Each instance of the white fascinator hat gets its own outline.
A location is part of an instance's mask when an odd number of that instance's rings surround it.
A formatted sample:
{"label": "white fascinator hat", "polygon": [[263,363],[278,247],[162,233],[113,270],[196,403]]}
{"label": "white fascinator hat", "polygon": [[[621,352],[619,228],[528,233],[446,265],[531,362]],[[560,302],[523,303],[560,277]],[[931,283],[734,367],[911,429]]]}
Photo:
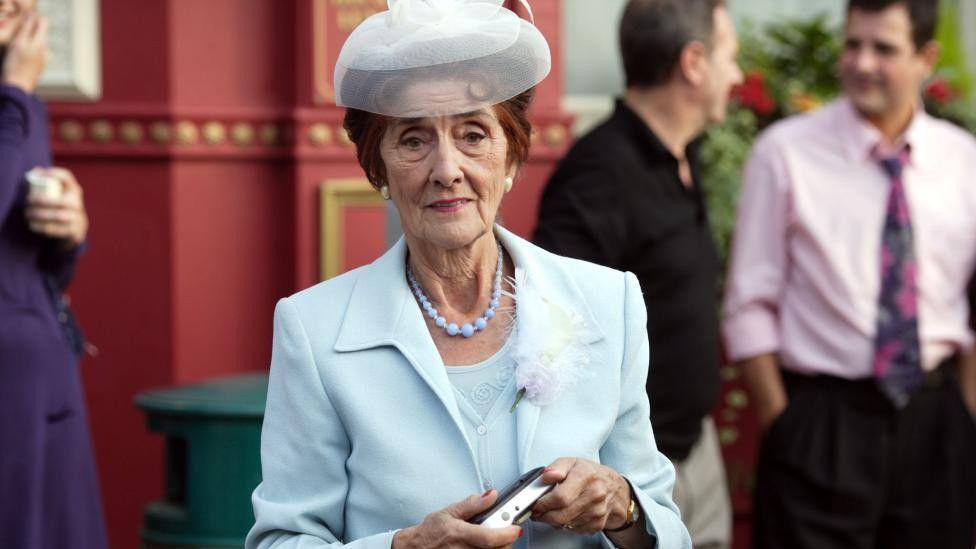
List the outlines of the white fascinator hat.
{"label": "white fascinator hat", "polygon": [[550,73],[551,55],[545,39],[535,26],[502,6],[503,0],[388,0],[388,10],[371,16],[355,28],[344,44],[338,57],[334,77],[337,105],[393,117],[418,117],[459,114],[499,103],[516,96],[541,82]]}

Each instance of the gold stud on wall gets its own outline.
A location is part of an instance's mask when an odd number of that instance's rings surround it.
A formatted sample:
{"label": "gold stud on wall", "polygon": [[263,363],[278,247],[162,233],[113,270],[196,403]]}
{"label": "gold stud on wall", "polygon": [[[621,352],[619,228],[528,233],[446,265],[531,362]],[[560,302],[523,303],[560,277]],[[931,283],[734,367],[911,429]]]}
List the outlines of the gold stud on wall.
{"label": "gold stud on wall", "polygon": [[143,137],[143,131],[142,127],[138,122],[132,121],[124,121],[119,128],[119,133],[121,140],[125,143],[130,145],[139,143]]}
{"label": "gold stud on wall", "polygon": [[566,129],[563,125],[555,124],[547,127],[544,134],[544,138],[547,144],[551,146],[561,146],[568,140],[568,133]]}
{"label": "gold stud on wall", "polygon": [[262,126],[259,131],[259,139],[261,143],[267,146],[273,146],[279,144],[280,138],[280,131],[277,125],[273,123],[267,123]]}
{"label": "gold stud on wall", "polygon": [[67,120],[62,122],[59,129],[59,134],[62,140],[68,143],[76,143],[82,140],[84,133],[83,127],[79,122],[72,120]]}
{"label": "gold stud on wall", "polygon": [[332,140],[332,132],[329,126],[323,123],[314,123],[309,127],[308,136],[309,141],[315,146],[319,147],[331,144]]}
{"label": "gold stud on wall", "polygon": [[183,145],[195,144],[199,138],[199,133],[195,123],[188,121],[180,121],[176,127],[176,142]]}
{"label": "gold stud on wall", "polygon": [[233,125],[231,129],[231,140],[235,145],[243,147],[253,144],[255,136],[255,132],[253,127],[251,124],[243,122],[238,122]]}
{"label": "gold stud on wall", "polygon": [[740,409],[744,408],[748,405],[749,401],[748,397],[744,391],[740,389],[735,389],[728,392],[726,396],[726,402],[731,408]]}
{"label": "gold stud on wall", "polygon": [[154,142],[160,145],[164,145],[168,144],[171,138],[171,129],[168,123],[164,122],[154,122],[150,128],[150,136]]}
{"label": "gold stud on wall", "polygon": [[735,443],[739,438],[739,432],[737,428],[731,426],[727,426],[720,429],[719,434],[720,443],[727,446]]}
{"label": "gold stud on wall", "polygon": [[225,140],[226,132],[224,125],[216,121],[211,121],[203,124],[202,132],[204,141],[209,145],[213,146],[221,144]]}
{"label": "gold stud on wall", "polygon": [[111,124],[106,120],[99,119],[92,122],[90,126],[90,134],[93,141],[97,143],[106,143],[112,140],[114,132]]}
{"label": "gold stud on wall", "polygon": [[725,366],[720,369],[721,378],[725,381],[731,381],[737,379],[740,375],[739,369],[734,366]]}

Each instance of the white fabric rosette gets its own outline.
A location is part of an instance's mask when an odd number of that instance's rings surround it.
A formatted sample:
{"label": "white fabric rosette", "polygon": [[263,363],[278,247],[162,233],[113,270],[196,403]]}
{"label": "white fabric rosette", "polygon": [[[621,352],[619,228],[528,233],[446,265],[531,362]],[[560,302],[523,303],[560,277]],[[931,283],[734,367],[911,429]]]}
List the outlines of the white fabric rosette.
{"label": "white fabric rosette", "polygon": [[502,102],[538,84],[551,70],[551,57],[547,43],[536,27],[502,6],[502,0],[388,0],[389,9],[365,19],[348,37],[338,57],[334,77],[337,105],[395,117],[415,117],[458,114]]}
{"label": "white fabric rosette", "polygon": [[516,399],[511,408],[512,413],[524,397],[537,406],[546,406],[557,400],[559,396],[589,375],[590,358],[588,348],[584,342],[589,328],[581,314],[566,304],[560,304],[550,301],[523,277],[520,281],[508,280],[514,291],[507,294],[516,300],[517,307],[514,319],[515,339],[512,355],[514,361],[517,392]]}

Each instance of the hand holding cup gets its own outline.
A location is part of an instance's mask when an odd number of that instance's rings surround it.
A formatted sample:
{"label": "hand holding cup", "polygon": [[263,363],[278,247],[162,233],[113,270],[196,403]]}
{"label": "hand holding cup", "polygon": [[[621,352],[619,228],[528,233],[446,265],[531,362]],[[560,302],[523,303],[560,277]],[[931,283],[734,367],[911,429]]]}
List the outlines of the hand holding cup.
{"label": "hand holding cup", "polygon": [[35,168],[26,175],[29,187],[25,214],[31,230],[47,237],[63,241],[66,247],[70,249],[80,246],[86,239],[89,226],[89,222],[84,204],[82,188],[70,171],[62,168]]}

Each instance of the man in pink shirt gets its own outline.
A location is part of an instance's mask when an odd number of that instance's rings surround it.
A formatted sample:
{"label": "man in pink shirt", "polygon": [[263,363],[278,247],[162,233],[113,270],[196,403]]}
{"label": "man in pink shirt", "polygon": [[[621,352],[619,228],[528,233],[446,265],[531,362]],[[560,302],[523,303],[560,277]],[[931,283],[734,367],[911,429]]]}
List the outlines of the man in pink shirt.
{"label": "man in pink shirt", "polygon": [[966,289],[976,261],[976,139],[963,131],[924,113],[918,94],[938,58],[939,48],[933,39],[938,10],[936,0],[849,0],[840,75],[845,96],[816,112],[780,122],[759,138],[746,169],[724,306],[724,338],[729,356],[741,365],[763,431],[755,497],[754,545],[758,548],[819,549],[973,548],[976,505],[976,382]]}

